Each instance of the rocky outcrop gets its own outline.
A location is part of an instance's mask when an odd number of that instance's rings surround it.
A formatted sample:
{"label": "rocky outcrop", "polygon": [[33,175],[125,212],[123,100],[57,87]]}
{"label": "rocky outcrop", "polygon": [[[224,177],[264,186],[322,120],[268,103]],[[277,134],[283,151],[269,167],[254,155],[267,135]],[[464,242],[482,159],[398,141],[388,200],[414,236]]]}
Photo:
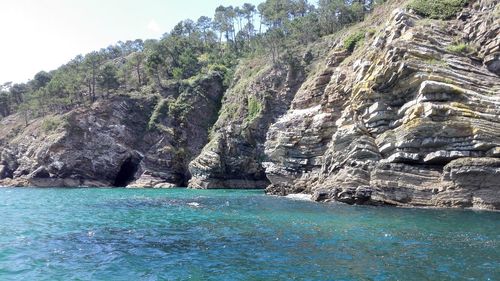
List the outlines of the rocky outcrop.
{"label": "rocky outcrop", "polygon": [[[313,193],[316,200],[334,200],[348,203],[487,208],[498,209],[500,201],[498,184],[500,177],[498,166],[500,141],[500,80],[496,67],[500,43],[500,19],[491,14],[497,2],[482,1],[472,10],[466,10],[468,16],[450,21],[436,21],[424,20],[403,10],[395,10],[386,25],[373,36],[367,35],[364,45],[347,58],[339,46],[334,47],[323,70],[310,77],[294,98],[291,109],[270,128],[265,146],[267,155],[266,172],[272,184],[268,189],[268,193],[283,194],[299,192]],[[461,43],[470,47],[459,51],[451,47]],[[322,82],[326,85],[319,90],[308,85],[316,85]]]}
{"label": "rocky outcrop", "polygon": [[[103,186],[160,187],[184,186],[188,178],[187,164],[200,152],[208,137],[208,130],[215,121],[223,92],[222,79],[219,74],[215,73],[188,84],[171,85],[175,93],[162,96],[134,94],[117,96],[98,102],[90,108],[81,108],[62,115],[54,115],[36,120],[26,127],[20,116],[12,116],[2,121],[2,131],[11,133],[0,139],[1,155],[0,159],[1,169],[0,185],[8,185],[49,187],[53,186],[70,187],[80,186],[97,187]],[[198,118],[202,114],[206,118]]]}
{"label": "rocky outcrop", "polygon": [[208,77],[202,78],[176,89],[179,94],[175,99],[170,96],[162,99],[157,105],[151,117],[149,126],[154,128],[150,134],[145,138],[149,144],[145,150],[144,167],[140,168],[141,176],[130,186],[139,187],[163,187],[186,186],[190,176],[188,168],[189,162],[199,155],[204,146],[208,141],[209,130],[215,122],[221,105],[221,101],[224,91],[222,77],[216,73]]}
{"label": "rocky outcrop", "polygon": [[[351,204],[384,204],[410,206],[471,207],[497,209],[499,200],[497,182],[500,178],[495,162],[499,156],[500,133],[500,82],[497,70],[500,22],[492,13],[497,2],[483,1],[463,11],[456,20],[442,21],[423,19],[402,9],[396,9],[385,23],[375,24],[369,21],[352,28],[353,32],[369,26],[380,25],[380,30],[367,32],[362,46],[353,53],[344,50],[343,40],[333,39],[328,53],[319,55],[322,66],[306,70],[305,79],[284,79],[285,72],[266,70],[257,75],[243,78],[245,72],[241,70],[232,89],[228,93],[211,141],[189,166],[193,176],[189,186],[197,188],[242,188],[261,187],[266,184],[264,176],[270,181],[266,191],[271,194],[311,193],[317,201],[334,200]],[[269,118],[254,118],[249,122],[243,121],[253,114],[247,108],[251,97],[269,101],[281,100],[281,106],[259,111],[259,117],[265,112]],[[479,178],[489,179],[481,184],[470,183]],[[281,74],[281,83],[268,83]],[[262,96],[272,88],[271,97]],[[234,110],[231,117],[223,113]]]}
{"label": "rocky outcrop", "polygon": [[[317,201],[336,201],[352,204],[455,207],[500,209],[500,25],[498,0],[482,0],[471,3],[453,20],[447,21],[424,19],[405,9],[396,1],[383,6],[364,22],[307,46],[296,47],[304,54],[302,60],[291,57],[282,65],[271,65],[264,57],[242,59],[229,90],[225,91],[220,75],[216,73],[188,82],[170,83],[160,95],[122,95],[69,113],[36,120],[26,127],[21,116],[10,116],[0,121],[0,185],[170,187],[187,185],[192,188],[266,188],[269,194],[308,193]],[[346,50],[343,40],[361,31],[365,31],[365,37],[352,52]]]}
{"label": "rocky outcrop", "polygon": [[266,63],[258,62],[253,67],[249,67],[245,64],[238,70],[232,87],[225,95],[219,118],[212,130],[212,137],[199,156],[190,163],[189,167],[192,177],[188,187],[205,189],[228,188],[265,188],[269,184],[261,162],[264,157],[264,144],[268,128],[275,119],[286,112],[297,86],[304,79],[301,67],[282,67],[270,68]]}
{"label": "rocky outcrop", "polygon": [[[24,129],[15,137],[9,140],[3,148],[1,158],[2,162],[11,173],[8,177],[22,185],[45,186],[114,186],[123,163],[128,162],[137,169],[137,164],[143,158],[142,154],[133,148],[140,146],[141,138],[147,127],[147,111],[151,110],[154,105],[154,101],[141,101],[125,98],[114,98],[113,100],[96,104],[90,109],[80,109],[61,116],[56,115],[37,120]],[[145,110],[140,110],[141,105],[145,106]]]}

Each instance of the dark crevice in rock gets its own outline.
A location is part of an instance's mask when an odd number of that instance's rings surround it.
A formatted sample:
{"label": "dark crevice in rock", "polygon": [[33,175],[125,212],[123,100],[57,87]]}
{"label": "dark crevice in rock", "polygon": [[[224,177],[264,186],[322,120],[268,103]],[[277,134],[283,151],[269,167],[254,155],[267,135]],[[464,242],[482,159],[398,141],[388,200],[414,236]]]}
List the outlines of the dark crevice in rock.
{"label": "dark crevice in rock", "polygon": [[113,184],[114,187],[125,187],[129,184],[135,180],[135,175],[139,167],[140,160],[132,157],[128,157],[121,166],[120,170],[116,176],[116,177]]}
{"label": "dark crevice in rock", "polygon": [[192,178],[192,176],[187,168],[186,168],[183,175],[182,176],[179,182],[179,187],[187,187],[190,179]]}
{"label": "dark crevice in rock", "polygon": [[12,179],[13,178],[13,174],[12,170],[10,170],[8,166],[4,165],[6,166],[0,164],[0,179],[4,179],[8,178]]}

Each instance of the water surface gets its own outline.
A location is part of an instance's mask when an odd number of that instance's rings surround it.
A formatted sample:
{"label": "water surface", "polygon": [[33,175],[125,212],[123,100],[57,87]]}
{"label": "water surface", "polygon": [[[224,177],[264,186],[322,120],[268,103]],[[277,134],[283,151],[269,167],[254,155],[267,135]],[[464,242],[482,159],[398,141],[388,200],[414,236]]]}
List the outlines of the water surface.
{"label": "water surface", "polygon": [[133,190],[119,189],[0,189],[0,280],[500,280],[500,213],[448,210],[401,209],[314,203],[266,196],[260,191]]}

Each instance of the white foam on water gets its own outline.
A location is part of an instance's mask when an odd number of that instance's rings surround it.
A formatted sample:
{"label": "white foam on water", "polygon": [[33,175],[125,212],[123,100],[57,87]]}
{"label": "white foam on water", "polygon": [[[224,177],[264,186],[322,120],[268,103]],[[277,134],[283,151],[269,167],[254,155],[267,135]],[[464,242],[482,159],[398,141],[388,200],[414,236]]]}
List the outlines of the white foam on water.
{"label": "white foam on water", "polygon": [[199,208],[201,205],[199,203],[195,202],[191,202],[186,205],[188,205],[192,207]]}
{"label": "white foam on water", "polygon": [[312,200],[312,196],[308,194],[290,194],[286,196],[286,198],[294,200],[306,201],[310,201]]}

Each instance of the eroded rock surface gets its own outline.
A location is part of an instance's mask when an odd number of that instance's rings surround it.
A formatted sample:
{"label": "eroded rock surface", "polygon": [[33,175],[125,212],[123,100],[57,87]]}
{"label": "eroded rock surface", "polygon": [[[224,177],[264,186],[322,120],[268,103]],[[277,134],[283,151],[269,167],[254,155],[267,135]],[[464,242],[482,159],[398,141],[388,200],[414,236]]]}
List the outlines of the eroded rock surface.
{"label": "eroded rock surface", "polygon": [[161,188],[179,186],[185,186],[188,176],[187,164],[200,152],[208,137],[208,130],[215,121],[223,92],[222,79],[218,73],[196,80],[192,85],[173,85],[175,94],[142,96],[117,96],[98,102],[90,108],[77,109],[66,114],[49,116],[34,121],[26,127],[20,116],[10,116],[2,121],[2,134],[0,138],[0,185],[15,186],[60,187],[108,187],[112,186],[149,187]]}
{"label": "eroded rock surface", "polygon": [[[498,167],[500,144],[500,80],[497,67],[500,42],[500,19],[491,14],[498,2],[480,1],[474,10],[468,11],[469,17],[450,21],[434,21],[424,20],[403,10],[395,10],[384,28],[365,40],[365,45],[347,58],[335,48],[330,54],[329,61],[337,62],[325,65],[324,70],[309,78],[295,96],[290,110],[270,127],[265,145],[267,157],[266,172],[272,184],[268,189],[269,193],[282,194],[301,192],[313,193],[316,200],[335,200],[348,203],[459,207],[498,209],[500,202],[500,171]],[[466,52],[457,53],[447,50],[458,41],[474,47]],[[307,85],[316,85],[322,83],[327,84],[319,91]]]}
{"label": "eroded rock surface", "polygon": [[257,65],[254,69],[244,66],[237,72],[233,87],[226,93],[219,118],[212,130],[212,137],[199,156],[189,164],[189,169],[192,175],[188,185],[192,188],[210,189],[223,188],[264,188],[269,185],[262,163],[264,156],[264,145],[267,130],[277,117],[285,113],[295,92],[297,87],[304,78],[301,69],[279,68],[271,68],[267,66]]}
{"label": "eroded rock surface", "polygon": [[[340,34],[322,39],[304,48],[304,59],[273,67],[263,58],[242,60],[229,90],[223,89],[221,77],[216,74],[202,78],[189,85],[173,84],[160,95],[145,97],[120,96],[96,104],[91,108],[75,110],[62,116],[54,116],[57,126],[44,129],[47,118],[34,121],[25,128],[21,116],[10,116],[0,121],[0,185],[45,186],[118,186],[166,188],[187,185],[193,188],[267,188],[269,194],[308,193],[317,201],[336,201],[352,204],[455,207],[500,209],[500,25],[498,0],[481,0],[470,4],[453,20],[444,21],[424,19],[400,7],[388,15],[383,11]],[[365,40],[352,53],[345,50],[343,43],[348,34],[366,30]]]}

